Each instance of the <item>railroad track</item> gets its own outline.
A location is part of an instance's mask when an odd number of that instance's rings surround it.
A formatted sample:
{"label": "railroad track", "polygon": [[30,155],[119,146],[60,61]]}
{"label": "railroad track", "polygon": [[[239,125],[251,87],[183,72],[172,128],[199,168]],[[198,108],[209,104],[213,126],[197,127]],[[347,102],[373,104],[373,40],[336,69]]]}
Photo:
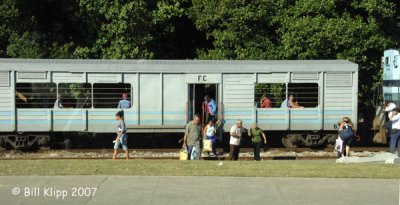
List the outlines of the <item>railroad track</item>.
{"label": "railroad track", "polygon": [[[66,149],[68,150],[62,149],[58,149],[54,150],[48,149],[42,149],[40,150],[31,151],[29,150],[26,151],[22,150],[6,150],[0,151],[0,153],[4,152],[25,153],[40,153],[53,152],[62,151],[75,153],[79,153],[92,152],[97,153],[112,152],[114,149]],[[315,152],[322,151],[329,152],[333,151],[333,148],[269,148],[268,151],[269,152]],[[164,153],[179,152],[181,148],[166,148],[162,149],[130,149],[130,151],[141,152],[147,152]],[[351,147],[351,151],[360,152],[365,151],[376,152],[383,151],[387,151],[390,149],[387,147]],[[253,148],[241,148],[240,151],[241,153],[248,152],[253,152]],[[222,152],[223,148],[218,148],[217,151]],[[260,151],[263,152],[263,150]]]}
{"label": "railroad track", "polygon": [[[111,149],[71,149],[69,150],[50,150],[24,151],[20,150],[0,151],[0,160],[34,160],[57,159],[68,159],[91,160],[102,160],[111,159],[110,154],[114,151]],[[319,149],[305,148],[272,148],[267,151],[272,154],[269,156],[261,156],[261,159],[266,160],[315,160],[334,159],[337,157],[332,154],[334,149],[330,148]],[[177,153],[181,150],[178,148],[173,148],[169,149],[131,149],[132,159],[146,159],[151,160],[170,159],[177,159]],[[388,151],[388,147],[355,147],[350,149],[355,152],[362,152],[366,151],[371,152]],[[253,156],[248,156],[248,153],[252,153],[252,148],[242,148],[241,153],[247,153],[247,156],[240,157],[240,160],[253,160]],[[212,157],[202,157],[206,160],[227,160],[227,153],[218,158]],[[327,154],[321,155],[314,155],[310,154],[306,156],[299,156],[295,153],[293,156],[293,152],[298,153],[306,152],[309,153],[317,153],[324,152]],[[217,149],[218,152],[222,153],[222,149]],[[158,156],[163,154],[165,156]]]}

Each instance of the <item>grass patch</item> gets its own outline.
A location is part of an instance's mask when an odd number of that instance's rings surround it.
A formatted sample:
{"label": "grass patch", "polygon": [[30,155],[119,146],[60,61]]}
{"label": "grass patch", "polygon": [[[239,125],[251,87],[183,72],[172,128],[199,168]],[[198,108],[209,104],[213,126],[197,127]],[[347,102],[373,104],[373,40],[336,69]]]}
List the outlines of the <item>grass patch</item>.
{"label": "grass patch", "polygon": [[115,161],[109,160],[4,160],[0,162],[0,176],[28,175],[41,175],[45,176],[52,175],[129,175],[152,176],[222,176],[245,177],[290,177],[345,178],[370,178],[393,179],[400,179],[400,166],[396,165],[388,165],[380,163],[354,164],[336,164],[333,160],[323,161],[264,161],[260,162],[248,161],[223,161],[223,166],[218,166],[219,161],[189,161],[167,160],[129,160],[131,161],[119,160]]}

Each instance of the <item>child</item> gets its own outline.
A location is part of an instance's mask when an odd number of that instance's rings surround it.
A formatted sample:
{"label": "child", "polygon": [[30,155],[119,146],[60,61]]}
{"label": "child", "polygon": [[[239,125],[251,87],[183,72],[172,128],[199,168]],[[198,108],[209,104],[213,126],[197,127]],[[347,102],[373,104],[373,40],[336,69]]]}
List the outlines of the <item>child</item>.
{"label": "child", "polygon": [[119,121],[117,129],[117,136],[113,143],[115,143],[114,148],[114,153],[113,160],[115,160],[117,155],[118,150],[120,146],[121,145],[122,145],[122,149],[126,152],[126,158],[128,161],[129,157],[129,153],[127,143],[127,137],[125,124],[123,118],[123,111],[118,111],[115,115],[115,120]]}

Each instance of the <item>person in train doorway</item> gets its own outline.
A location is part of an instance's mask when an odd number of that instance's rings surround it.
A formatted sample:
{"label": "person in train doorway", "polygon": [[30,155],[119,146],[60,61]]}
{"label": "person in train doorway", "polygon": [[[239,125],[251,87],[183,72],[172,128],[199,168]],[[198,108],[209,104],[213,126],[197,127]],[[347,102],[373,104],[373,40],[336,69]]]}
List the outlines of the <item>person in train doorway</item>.
{"label": "person in train doorway", "polygon": [[194,159],[199,160],[200,160],[201,154],[200,143],[202,134],[201,127],[199,123],[200,119],[199,115],[195,114],[197,115],[194,115],[193,120],[191,121],[186,125],[184,139],[183,148],[186,148],[189,154],[189,156],[193,154],[191,153],[194,152]]}
{"label": "person in train doorway", "polygon": [[396,108],[394,109],[393,109],[389,117],[390,117],[389,119],[392,123],[392,127],[390,137],[390,141],[389,143],[390,147],[390,151],[393,155],[394,154],[396,147],[397,144],[398,151],[398,155],[400,158],[400,120],[400,116],[398,112],[399,110],[400,109]]}
{"label": "person in train doorway", "polygon": [[232,126],[230,130],[230,139],[229,144],[230,142],[230,148],[229,159],[234,161],[238,160],[240,150],[240,146],[243,130],[244,132],[244,128],[242,126],[242,122],[241,120],[237,120],[235,125]]}
{"label": "person in train doorway", "polygon": [[118,104],[118,108],[120,109],[131,108],[131,103],[128,99],[128,95],[127,93],[123,93],[122,96],[123,99],[120,100]]}
{"label": "person in train doorway", "polygon": [[353,123],[352,123],[350,118],[348,117],[343,117],[339,123],[338,122],[339,128],[339,136],[342,141],[342,157],[348,157],[350,153],[350,146],[355,136],[353,128]]}
{"label": "person in train doorway", "polygon": [[205,127],[203,132],[207,140],[211,140],[212,146],[212,151],[214,155],[213,157],[217,157],[216,148],[216,131],[215,122],[214,124],[213,120],[209,120],[206,127]]}
{"label": "person in train doorway", "polygon": [[266,93],[265,92],[262,96],[262,99],[261,97],[260,102],[261,108],[272,108],[272,103],[270,99],[268,98]]}
{"label": "person in train doorway", "polygon": [[250,129],[248,131],[248,135],[250,138],[251,139],[254,152],[254,159],[255,161],[259,161],[261,160],[260,156],[260,152],[262,140],[265,145],[267,144],[266,136],[262,129],[258,127],[258,123],[254,123]]}
{"label": "person in train doorway", "polygon": [[217,108],[215,100],[211,98],[207,95],[204,97],[205,105],[206,122],[209,122],[209,120],[215,121],[216,116]]}
{"label": "person in train doorway", "polygon": [[122,149],[125,151],[126,155],[126,160],[129,160],[129,153],[128,149],[127,140],[128,136],[126,132],[126,128],[125,123],[123,119],[123,111],[118,111],[115,115],[115,120],[119,121],[118,122],[117,131],[117,136],[115,140],[113,141],[114,145],[114,151],[113,160],[115,160],[118,152],[118,150],[122,144]]}

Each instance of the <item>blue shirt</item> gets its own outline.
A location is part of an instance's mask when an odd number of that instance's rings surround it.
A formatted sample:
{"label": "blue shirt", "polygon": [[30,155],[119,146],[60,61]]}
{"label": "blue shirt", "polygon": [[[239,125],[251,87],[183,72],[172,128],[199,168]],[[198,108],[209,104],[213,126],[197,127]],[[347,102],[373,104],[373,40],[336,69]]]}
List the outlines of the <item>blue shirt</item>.
{"label": "blue shirt", "polygon": [[290,101],[287,99],[286,99],[282,102],[281,107],[282,108],[290,108]]}
{"label": "blue shirt", "polygon": [[129,100],[123,99],[124,100],[120,100],[118,106],[118,108],[130,108],[131,106],[131,102]]}
{"label": "blue shirt", "polygon": [[211,99],[210,99],[208,103],[207,102],[208,106],[209,109],[210,113],[210,114],[215,115],[216,113],[216,104],[215,100]]}

